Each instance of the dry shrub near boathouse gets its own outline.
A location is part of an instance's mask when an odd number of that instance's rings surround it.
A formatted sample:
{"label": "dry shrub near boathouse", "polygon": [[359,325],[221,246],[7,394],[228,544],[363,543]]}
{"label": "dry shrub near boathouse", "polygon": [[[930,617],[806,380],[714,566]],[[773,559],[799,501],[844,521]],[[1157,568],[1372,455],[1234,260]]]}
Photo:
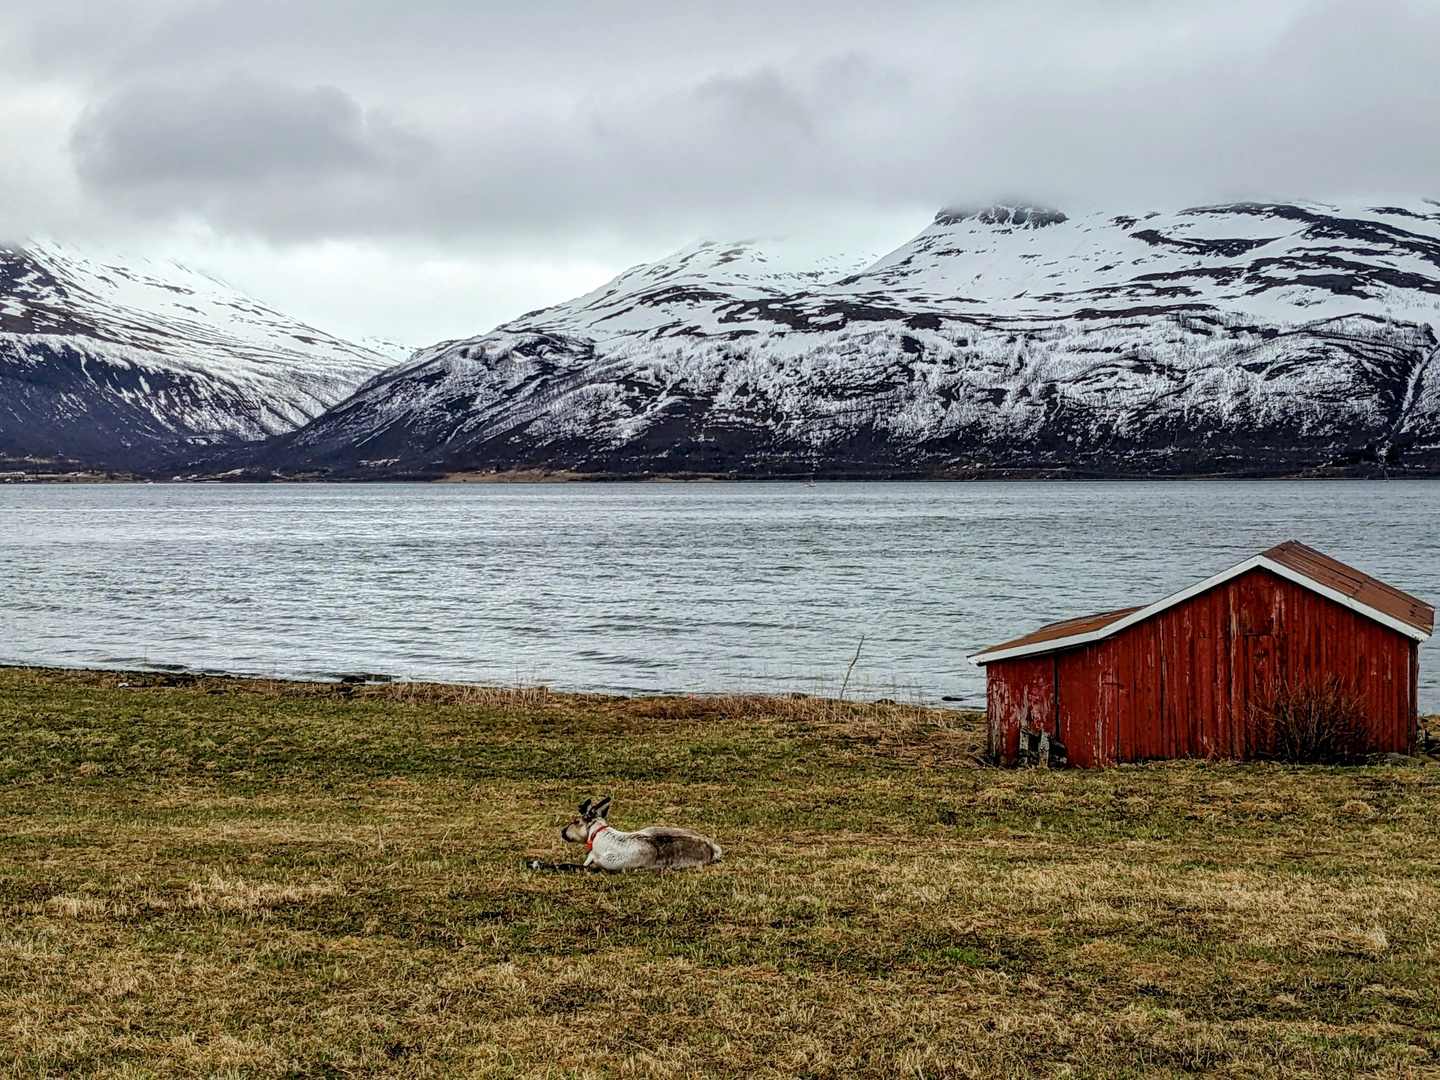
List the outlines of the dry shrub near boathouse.
{"label": "dry shrub near boathouse", "polygon": [[1370,744],[1368,719],[1364,701],[1339,678],[1332,676],[1322,683],[1280,684],[1273,687],[1269,695],[1252,706],[1247,729],[1247,745],[1253,758],[1293,764],[1353,764],[1363,759]]}

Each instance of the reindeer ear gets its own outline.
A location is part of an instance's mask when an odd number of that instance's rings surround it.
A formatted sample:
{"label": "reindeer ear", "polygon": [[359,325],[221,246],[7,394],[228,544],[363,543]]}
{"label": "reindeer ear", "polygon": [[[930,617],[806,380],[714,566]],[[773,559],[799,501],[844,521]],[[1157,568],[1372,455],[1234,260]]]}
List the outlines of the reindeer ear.
{"label": "reindeer ear", "polygon": [[606,796],[594,809],[595,817],[603,817],[608,809],[611,802],[611,797]]}
{"label": "reindeer ear", "polygon": [[587,798],[587,800],[579,806],[579,812],[582,816],[588,813],[591,807],[592,800]]}

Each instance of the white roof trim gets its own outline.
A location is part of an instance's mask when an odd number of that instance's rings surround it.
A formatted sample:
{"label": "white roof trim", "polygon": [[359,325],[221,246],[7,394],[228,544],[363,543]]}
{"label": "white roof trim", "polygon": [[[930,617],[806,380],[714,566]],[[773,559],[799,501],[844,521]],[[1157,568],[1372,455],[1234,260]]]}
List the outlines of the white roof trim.
{"label": "white roof trim", "polygon": [[1432,635],[1409,623],[1364,604],[1346,594],[1319,583],[1300,572],[1261,556],[1262,564],[1274,573],[1338,603],[1417,641],[1424,641]]}
{"label": "white roof trim", "polygon": [[985,650],[969,655],[968,659],[979,666],[1002,660],[1069,649],[1102,640],[1206,591],[1254,569],[1263,568],[1363,615],[1417,641],[1423,641],[1432,636],[1421,629],[1362,603],[1262,554],[1253,557],[1194,585],[1092,631],[1006,648]]}

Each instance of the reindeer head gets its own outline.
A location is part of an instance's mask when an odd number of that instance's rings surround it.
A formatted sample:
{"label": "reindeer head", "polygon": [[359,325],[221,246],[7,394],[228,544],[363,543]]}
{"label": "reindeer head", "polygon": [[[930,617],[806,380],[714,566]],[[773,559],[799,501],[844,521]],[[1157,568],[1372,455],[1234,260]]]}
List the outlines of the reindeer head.
{"label": "reindeer head", "polygon": [[564,841],[574,843],[585,843],[589,838],[592,827],[595,823],[604,821],[612,798],[608,796],[592,805],[592,801],[588,799],[580,805],[578,815],[569,823],[562,828],[561,835]]}

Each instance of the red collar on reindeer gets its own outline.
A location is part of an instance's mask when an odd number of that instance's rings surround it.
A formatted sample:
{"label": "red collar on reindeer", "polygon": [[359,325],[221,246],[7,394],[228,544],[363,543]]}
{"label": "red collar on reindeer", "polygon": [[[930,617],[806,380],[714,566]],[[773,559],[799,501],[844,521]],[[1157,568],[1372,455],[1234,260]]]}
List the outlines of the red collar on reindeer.
{"label": "red collar on reindeer", "polygon": [[608,824],[603,824],[591,834],[587,840],[587,850],[592,850],[596,839],[602,832],[609,828]]}

